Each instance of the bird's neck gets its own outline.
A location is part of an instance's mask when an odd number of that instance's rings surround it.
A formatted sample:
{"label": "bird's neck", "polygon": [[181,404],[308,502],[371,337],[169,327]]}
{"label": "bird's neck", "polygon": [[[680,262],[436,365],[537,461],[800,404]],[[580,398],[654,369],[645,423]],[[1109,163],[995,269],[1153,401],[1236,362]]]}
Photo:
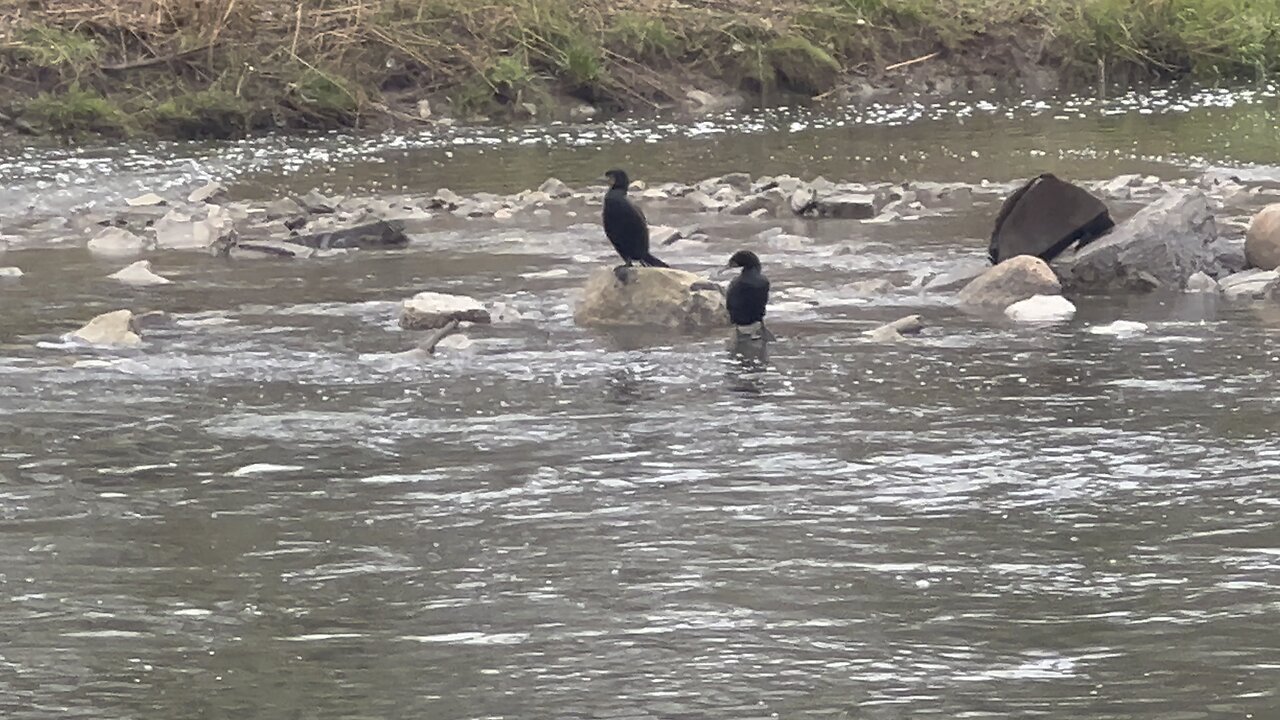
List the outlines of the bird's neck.
{"label": "bird's neck", "polygon": [[760,275],[762,268],[758,265],[753,265],[751,266],[745,266],[742,268],[741,275],[747,276],[748,275]]}
{"label": "bird's neck", "polygon": [[626,196],[628,189],[626,186],[612,186],[609,190],[607,194],[611,196]]}

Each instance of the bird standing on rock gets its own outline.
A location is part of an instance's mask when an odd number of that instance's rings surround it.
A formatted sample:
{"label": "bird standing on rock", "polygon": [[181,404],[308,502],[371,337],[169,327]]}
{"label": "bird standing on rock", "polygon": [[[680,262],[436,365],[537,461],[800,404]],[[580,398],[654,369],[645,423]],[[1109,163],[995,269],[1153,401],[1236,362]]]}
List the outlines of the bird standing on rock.
{"label": "bird standing on rock", "polygon": [[614,269],[619,279],[625,282],[625,269],[637,262],[642,266],[665,268],[669,266],[649,253],[649,233],[646,219],[642,211],[627,198],[629,179],[625,171],[614,169],[604,173],[611,184],[605,196],[603,206],[603,224],[606,236],[624,261],[624,265]]}
{"label": "bird standing on rock", "polygon": [[742,268],[740,274],[730,283],[726,295],[726,305],[731,322],[742,331],[758,322],[763,336],[767,338],[772,336],[763,323],[769,296],[770,282],[762,271],[761,261],[755,253],[745,250],[739,250],[728,260],[727,268]]}

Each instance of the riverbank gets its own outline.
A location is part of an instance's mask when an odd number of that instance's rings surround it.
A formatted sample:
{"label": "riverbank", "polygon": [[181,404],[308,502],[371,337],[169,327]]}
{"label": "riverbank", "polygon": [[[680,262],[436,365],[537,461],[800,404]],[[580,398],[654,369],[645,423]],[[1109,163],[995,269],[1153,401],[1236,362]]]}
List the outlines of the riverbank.
{"label": "riverbank", "polygon": [[767,4],[755,0],[617,1],[498,0],[482,7],[460,0],[307,0],[115,0],[105,3],[0,11],[0,121],[13,130],[34,134],[226,138],[276,131],[343,128],[368,129],[455,121],[573,118],[673,109],[691,112],[790,99],[854,102],[898,94],[927,95],[1020,93],[1038,95],[1073,86],[1119,87],[1161,78],[1235,79],[1263,77],[1280,67],[1280,39],[1271,31],[1280,15],[1280,3],[1237,0],[1183,0],[1161,3],[1114,0],[1015,2],[1008,0],[824,0]]}

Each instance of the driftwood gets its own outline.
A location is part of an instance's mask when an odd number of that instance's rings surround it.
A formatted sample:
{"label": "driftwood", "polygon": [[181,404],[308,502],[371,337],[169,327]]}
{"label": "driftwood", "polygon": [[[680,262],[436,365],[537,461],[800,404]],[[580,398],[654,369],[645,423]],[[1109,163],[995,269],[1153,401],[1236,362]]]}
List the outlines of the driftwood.
{"label": "driftwood", "polygon": [[418,348],[429,355],[433,354],[436,347],[445,337],[457,331],[460,324],[458,320],[451,320],[449,323],[437,329],[423,341],[419,344]]}

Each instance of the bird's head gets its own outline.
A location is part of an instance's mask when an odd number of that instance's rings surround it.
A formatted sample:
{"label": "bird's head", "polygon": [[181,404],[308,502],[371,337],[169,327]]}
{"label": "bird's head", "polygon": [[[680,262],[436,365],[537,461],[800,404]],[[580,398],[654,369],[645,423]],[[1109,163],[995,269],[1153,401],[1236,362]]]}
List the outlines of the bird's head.
{"label": "bird's head", "polygon": [[629,183],[629,177],[625,171],[618,169],[610,169],[603,175],[610,181],[612,189],[618,189],[627,190]]}
{"label": "bird's head", "polygon": [[740,250],[732,255],[727,264],[727,268],[741,268],[745,269],[760,268],[761,264],[760,260],[756,254],[750,251],[744,250]]}

